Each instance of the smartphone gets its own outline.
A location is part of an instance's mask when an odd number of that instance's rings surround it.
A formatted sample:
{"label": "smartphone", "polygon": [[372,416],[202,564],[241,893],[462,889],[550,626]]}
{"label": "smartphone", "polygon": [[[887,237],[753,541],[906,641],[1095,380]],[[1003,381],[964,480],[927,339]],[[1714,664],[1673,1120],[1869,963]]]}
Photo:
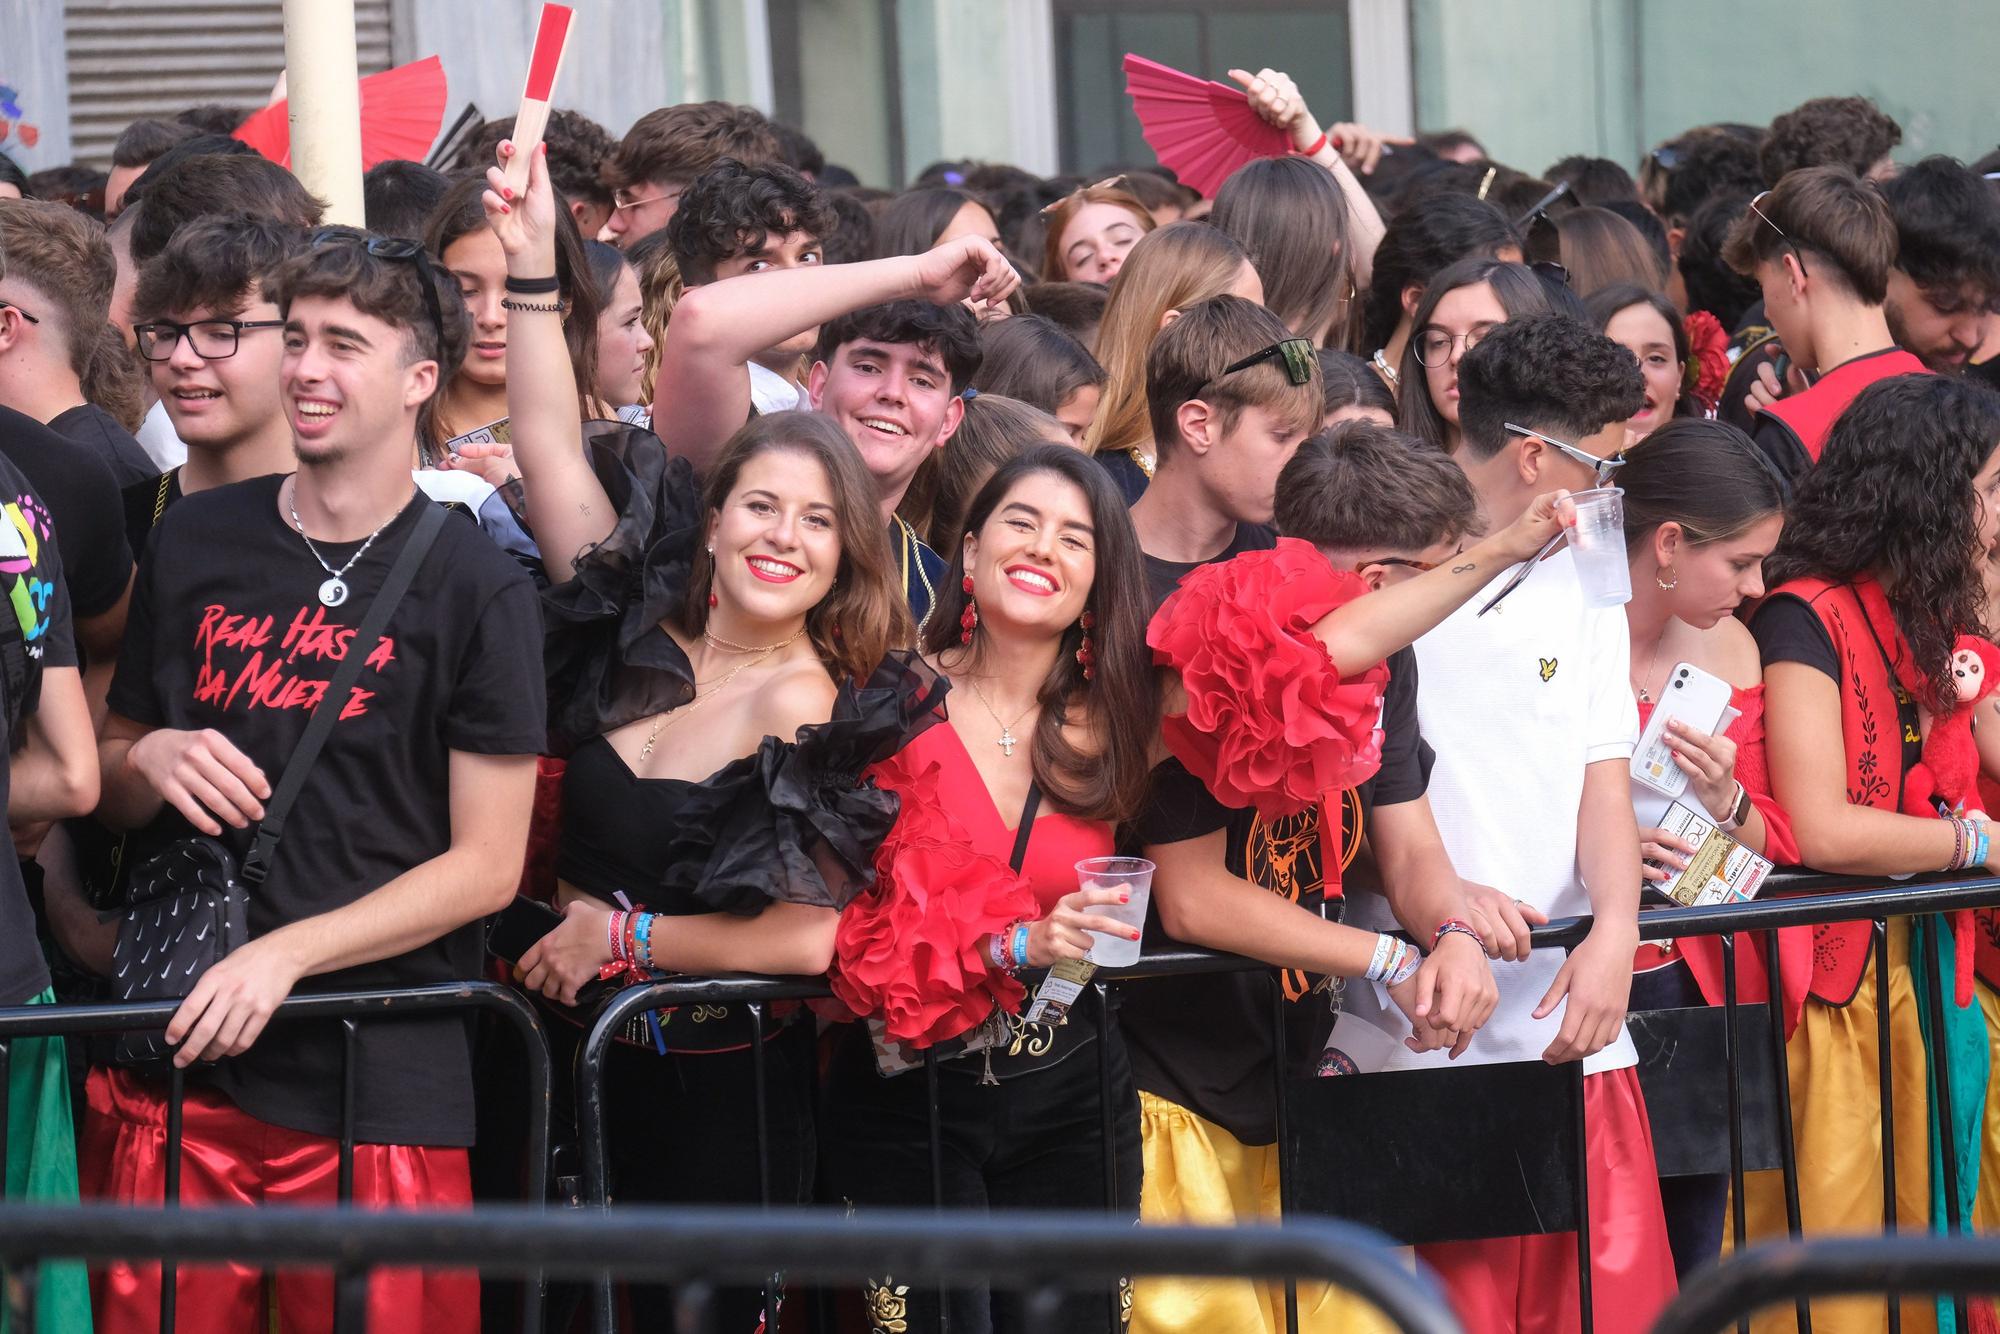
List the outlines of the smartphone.
{"label": "smartphone", "polygon": [[1739,713],[1729,705],[1733,690],[1727,681],[1684,661],[1673,668],[1630,762],[1633,781],[1668,797],[1677,797],[1687,788],[1688,774],[1675,762],[1666,737],[1666,725],[1675,719],[1712,736],[1726,730]]}
{"label": "smartphone", "polygon": [[486,938],[487,951],[495,957],[510,964],[515,963],[540,939],[562,923],[563,915],[548,905],[536,900],[517,895],[513,902],[493,917],[488,926]]}

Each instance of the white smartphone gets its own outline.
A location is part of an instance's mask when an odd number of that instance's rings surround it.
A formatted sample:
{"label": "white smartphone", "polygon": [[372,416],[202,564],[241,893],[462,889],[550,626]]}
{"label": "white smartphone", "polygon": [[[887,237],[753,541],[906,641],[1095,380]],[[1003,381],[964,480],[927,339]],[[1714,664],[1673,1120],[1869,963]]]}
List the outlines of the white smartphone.
{"label": "white smartphone", "polygon": [[1684,661],[1673,668],[1630,762],[1633,781],[1668,797],[1677,797],[1687,788],[1688,774],[1675,762],[1664,731],[1673,719],[1714,736],[1726,730],[1740,713],[1731,707],[1732,688],[1727,681]]}

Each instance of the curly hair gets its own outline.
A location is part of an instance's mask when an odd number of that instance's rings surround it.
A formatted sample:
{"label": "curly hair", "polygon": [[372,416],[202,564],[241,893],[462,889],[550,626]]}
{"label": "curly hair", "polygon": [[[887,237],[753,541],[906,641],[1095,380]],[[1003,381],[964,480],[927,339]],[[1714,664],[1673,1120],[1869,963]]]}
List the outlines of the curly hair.
{"label": "curly hair", "polygon": [[2000,396],[1952,377],[1912,374],[1880,380],[1863,391],[1835,423],[1819,463],[1799,484],[1780,543],[1766,568],[1771,588],[1805,576],[1843,582],[1866,574],[1880,580],[1920,673],[1929,685],[1926,706],[1936,710],[1955,699],[1949,660],[1959,633],[1984,633],[1986,606],[1977,533],[1986,499],[1975,494],[1971,484],[2000,441]]}
{"label": "curly hair", "polygon": [[1462,445],[1477,459],[1492,458],[1508,440],[1508,421],[1573,442],[1632,416],[1644,403],[1644,384],[1636,361],[1628,350],[1602,334],[1566,316],[1528,316],[1497,326],[1464,355],[1458,369]]}
{"label": "curly hair", "polygon": [[242,217],[199,218],[176,233],[166,250],[140,268],[132,302],[133,319],[142,322],[201,311],[215,318],[234,317],[250,302],[254,288],[260,293],[278,267],[307,246],[305,230],[280,220]]}
{"label": "curly hair", "polygon": [[669,185],[687,183],[725,158],[751,164],[783,160],[783,148],[769,120],[753,107],[714,100],[655,109],[638,119],[603,161],[600,175],[604,185],[614,190],[635,187],[651,182]]}
{"label": "curly hair", "polygon": [[1895,265],[1921,289],[1951,291],[1968,284],[1982,288],[1989,298],[2000,294],[2000,207],[1987,183],[1956,159],[1933,155],[1911,166],[1879,187],[1894,217],[1899,245]]}
{"label": "curly hair", "polygon": [[1507,248],[1519,250],[1522,238],[1496,207],[1468,195],[1441,193],[1424,198],[1421,206],[1404,210],[1389,224],[1376,251],[1364,312],[1363,343],[1368,351],[1385,345],[1402,319],[1402,293],[1410,286],[1425,287],[1439,271],[1463,257],[1494,257]]}
{"label": "curly hair", "polygon": [[666,228],[684,283],[696,284],[715,281],[717,264],[734,256],[761,251],[772,237],[801,231],[816,239],[831,233],[837,220],[816,186],[793,168],[774,162],[751,166],[727,157],[688,184]]}
{"label": "curly hair", "polygon": [[1863,177],[1902,141],[1902,127],[1867,98],[1853,96],[1814,98],[1775,118],[1758,156],[1765,187],[1772,188],[1790,171],[1813,166],[1839,166]]}

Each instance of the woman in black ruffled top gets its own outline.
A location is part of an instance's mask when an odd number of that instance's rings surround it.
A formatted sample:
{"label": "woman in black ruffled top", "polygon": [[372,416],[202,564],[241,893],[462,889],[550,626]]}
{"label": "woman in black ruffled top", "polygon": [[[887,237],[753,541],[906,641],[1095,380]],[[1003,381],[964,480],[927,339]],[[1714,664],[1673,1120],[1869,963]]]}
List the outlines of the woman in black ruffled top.
{"label": "woman in black ruffled top", "polygon": [[[557,301],[530,293],[553,272],[553,200],[538,152],[525,197],[484,196],[513,283],[508,399],[528,515],[554,586],[544,596],[554,749],[568,757],[557,868],[564,922],[518,960],[527,986],[565,1005],[601,974],[822,973],[831,958],[838,910],[870,881],[875,850],[897,817],[897,799],[860,776],[935,717],[941,686],[914,656],[889,653],[912,638],[866,467],[837,425],[808,413],[758,417],[730,442],[704,486],[649,433],[633,430],[581,440]],[[703,1006],[660,1012],[614,1051],[606,1077],[614,1193],[624,1199],[751,1203],[759,1198],[752,1026],[746,1013]],[[812,1187],[811,1022],[774,1022],[765,1046],[770,1199],[803,1203]],[[756,1292],[723,1293],[723,1328],[748,1331],[760,1315]],[[667,1323],[671,1309],[639,1292],[640,1324]]]}

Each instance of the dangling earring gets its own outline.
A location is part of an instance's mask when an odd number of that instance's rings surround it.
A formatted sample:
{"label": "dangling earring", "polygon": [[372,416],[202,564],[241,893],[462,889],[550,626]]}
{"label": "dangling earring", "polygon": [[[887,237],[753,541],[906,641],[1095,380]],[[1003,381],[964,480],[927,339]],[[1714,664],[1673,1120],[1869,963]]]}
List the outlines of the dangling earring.
{"label": "dangling earring", "polygon": [[967,573],[962,580],[962,587],[966,600],[966,604],[960,619],[961,631],[960,641],[962,645],[970,645],[978,620],[976,604],[973,598],[973,577]]}
{"label": "dangling earring", "polygon": [[1671,581],[1667,578],[1663,578],[1660,573],[1656,573],[1656,584],[1663,591],[1672,591],[1678,587],[1678,577],[1674,571],[1673,566],[1669,565],[1664,572],[1667,575],[1672,576]]}
{"label": "dangling earring", "polygon": [[714,589],[714,582],[715,574],[713,556],[714,558],[714,547],[710,544],[706,549],[706,554],[710,558],[711,566],[710,576],[711,584],[711,590],[707,598],[707,605],[711,610],[718,605],[718,599]]}
{"label": "dangling earring", "polygon": [[1083,678],[1087,682],[1093,679],[1095,656],[1091,633],[1095,623],[1093,613],[1086,609],[1081,615],[1079,624],[1083,632],[1081,643],[1075,654],[1075,659],[1082,669]]}

